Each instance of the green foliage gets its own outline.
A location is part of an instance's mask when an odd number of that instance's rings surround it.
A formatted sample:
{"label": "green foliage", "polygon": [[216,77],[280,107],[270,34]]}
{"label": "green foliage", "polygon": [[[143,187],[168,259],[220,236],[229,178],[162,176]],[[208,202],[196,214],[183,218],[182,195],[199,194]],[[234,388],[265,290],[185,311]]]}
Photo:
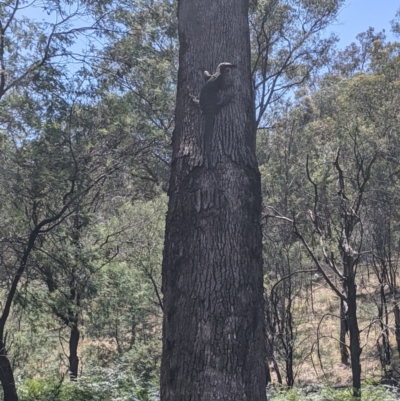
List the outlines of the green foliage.
{"label": "green foliage", "polygon": [[307,82],[315,72],[323,66],[329,64],[332,47],[336,40],[333,35],[328,37],[322,33],[336,18],[343,0],[307,0],[303,1],[287,0],[260,0],[252,3],[250,18],[253,73],[255,83],[256,97],[256,119],[259,127],[270,125],[272,113],[268,116],[267,109],[274,109],[287,93]]}
{"label": "green foliage", "polygon": [[146,382],[155,379],[158,375],[158,369],[161,352],[161,312],[160,301],[161,266],[164,226],[164,219],[166,208],[166,197],[163,195],[151,201],[121,205],[114,217],[108,220],[108,224],[102,226],[102,230],[109,232],[119,231],[118,240],[120,251],[114,260],[103,269],[103,273],[99,286],[99,293],[88,312],[90,322],[87,333],[92,338],[108,342],[110,354],[104,353],[104,347],[98,348],[95,344],[89,347],[88,353],[93,358],[98,358],[96,362],[105,365],[117,357],[123,356],[125,362],[131,364],[135,376]]}
{"label": "green foliage", "polygon": [[63,382],[63,377],[59,380],[51,379],[28,379],[23,382],[19,389],[19,396],[21,400],[26,401],[43,401],[48,400],[57,399],[60,393]]}
{"label": "green foliage", "polygon": [[[107,369],[99,369],[88,376],[83,377],[75,383],[66,382],[57,378],[37,379],[30,379],[23,382],[19,388],[20,401],[159,401],[158,390],[153,387],[144,387],[138,382],[122,371]],[[337,390],[329,387],[323,387],[317,391],[306,392],[306,389],[267,389],[268,400],[276,401],[355,401],[350,389],[341,389]],[[395,401],[399,398],[397,388],[386,386],[367,386],[363,387],[361,401]]]}
{"label": "green foliage", "polygon": [[[334,261],[342,273],[340,242],[346,234],[349,245],[359,253],[355,263],[359,263],[358,273],[364,273],[372,261],[368,256],[372,252],[392,267],[389,276],[398,278],[397,264],[389,261],[398,259],[399,253],[397,223],[399,219],[396,205],[399,186],[398,173],[399,141],[399,114],[400,110],[399,61],[400,48],[398,43],[385,43],[383,35],[378,37],[370,32],[360,36],[363,44],[356,54],[363,55],[366,69],[356,68],[350,69],[341,54],[335,67],[342,75],[327,73],[316,89],[302,88],[291,101],[279,108],[279,115],[258,137],[265,211],[264,228],[264,253],[266,270],[265,283],[266,287],[268,340],[271,351],[269,357],[277,373],[280,368],[282,375],[288,372],[287,363],[294,356],[297,364],[304,363],[302,358],[308,351],[304,349],[302,353],[295,349],[304,341],[296,329],[306,322],[308,316],[294,307],[311,285],[310,279],[295,272],[315,267],[317,260],[331,275],[335,274],[328,263]],[[293,233],[293,218],[312,252],[315,260],[297,247],[298,239]],[[343,186],[346,199],[341,203],[338,171],[334,164],[336,157],[343,173]],[[351,229],[344,219],[357,208],[356,222]],[[390,292],[392,284],[384,284]],[[365,167],[372,163],[371,171]]]}
{"label": "green foliage", "polygon": [[[15,90],[27,97],[28,93],[37,100],[41,100],[40,104],[35,103],[35,107],[45,111],[47,107],[51,107],[51,99],[58,105],[54,91],[63,90],[62,81],[65,75],[61,71],[67,65],[71,47],[77,40],[85,35],[87,42],[96,29],[99,21],[93,21],[90,17],[90,2],[60,1],[42,1],[34,0],[30,1],[6,1],[0,3],[0,24],[2,31],[2,45],[0,49],[0,58],[2,62],[2,68],[0,72],[0,105],[4,95]],[[47,15],[47,20],[31,18],[30,10]]]}
{"label": "green foliage", "polygon": [[111,368],[99,368],[91,371],[75,382],[71,382],[58,378],[29,379],[22,382],[19,388],[19,396],[21,401],[159,401],[158,392],[154,387],[144,386],[134,379],[131,374],[124,365],[118,365]]}
{"label": "green foliage", "polygon": [[[131,176],[135,181],[135,186],[145,193],[151,189],[150,183],[158,185],[167,183],[169,174],[170,152],[170,140],[173,128],[175,93],[176,89],[178,53],[176,3],[169,0],[138,0],[133,2],[129,1],[113,2],[104,5],[105,9],[100,12],[108,17],[101,23],[105,26],[104,35],[105,46],[100,53],[99,62],[93,65],[93,72],[99,83],[98,92],[106,104],[118,103],[125,111],[119,114],[130,119],[130,129],[139,133],[140,138],[150,142],[151,146],[142,161],[131,166]],[[135,118],[131,118],[133,113]]]}
{"label": "green foliage", "polygon": [[[121,204],[107,220],[91,216],[90,224],[82,230],[78,248],[69,244],[68,225],[59,226],[49,238],[44,249],[35,250],[35,262],[41,270],[31,272],[31,284],[18,294],[9,327],[10,358],[20,377],[47,377],[53,372],[68,370],[68,362],[66,358],[70,329],[58,316],[64,315],[68,317],[69,309],[77,314],[81,335],[78,352],[83,366],[109,366],[119,359],[128,364],[134,376],[146,383],[157,379],[161,353],[161,309],[159,305],[161,265],[166,199],[165,194],[151,201]],[[53,282],[57,284],[55,290],[49,291],[46,282],[50,279],[41,273],[48,262]],[[79,306],[70,297],[71,277],[75,277],[74,289],[80,294]]]}

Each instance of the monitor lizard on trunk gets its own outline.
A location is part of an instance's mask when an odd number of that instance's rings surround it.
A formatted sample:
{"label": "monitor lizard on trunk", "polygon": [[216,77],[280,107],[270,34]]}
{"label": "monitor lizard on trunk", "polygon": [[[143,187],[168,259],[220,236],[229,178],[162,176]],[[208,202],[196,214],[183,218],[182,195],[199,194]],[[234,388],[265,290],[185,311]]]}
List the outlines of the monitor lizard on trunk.
{"label": "monitor lizard on trunk", "polygon": [[234,95],[231,94],[224,97],[221,96],[220,91],[228,88],[233,85],[233,84],[230,78],[230,71],[238,66],[227,62],[224,62],[219,64],[214,74],[210,74],[207,70],[204,74],[206,81],[200,92],[200,98],[198,99],[192,95],[191,97],[194,102],[199,105],[205,118],[204,139],[204,152],[208,161],[208,168],[214,168],[215,166],[212,161],[211,152],[211,144],[215,121],[216,116],[223,107],[230,103]]}

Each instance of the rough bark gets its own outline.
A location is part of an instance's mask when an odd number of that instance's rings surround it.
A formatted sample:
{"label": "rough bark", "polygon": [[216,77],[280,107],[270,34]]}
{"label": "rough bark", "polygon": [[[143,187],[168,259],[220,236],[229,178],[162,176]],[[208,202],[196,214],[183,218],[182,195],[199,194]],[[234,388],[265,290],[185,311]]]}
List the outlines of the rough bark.
{"label": "rough bark", "polygon": [[[163,331],[163,353],[161,371],[161,401],[200,401],[219,400],[265,401],[265,358],[263,309],[262,247],[260,222],[261,210],[260,178],[255,157],[255,132],[254,107],[250,65],[250,51],[247,13],[248,0],[179,0],[178,11],[180,48],[175,130],[173,136],[173,150],[163,267],[164,318]],[[238,68],[232,71],[234,85],[225,92],[235,95],[234,100],[220,111],[216,118],[209,148],[215,165],[212,169],[207,168],[204,140],[204,118],[189,96],[199,94],[203,81],[202,70],[214,71],[218,64],[225,61],[237,64]]]}

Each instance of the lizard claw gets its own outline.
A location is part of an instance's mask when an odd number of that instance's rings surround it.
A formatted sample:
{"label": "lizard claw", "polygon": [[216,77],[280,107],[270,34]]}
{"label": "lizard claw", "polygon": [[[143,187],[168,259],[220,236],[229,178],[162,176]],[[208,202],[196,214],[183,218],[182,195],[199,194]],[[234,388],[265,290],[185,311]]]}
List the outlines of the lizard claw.
{"label": "lizard claw", "polygon": [[198,98],[192,94],[189,93],[189,97],[191,98],[192,102],[199,106],[200,104],[200,102]]}

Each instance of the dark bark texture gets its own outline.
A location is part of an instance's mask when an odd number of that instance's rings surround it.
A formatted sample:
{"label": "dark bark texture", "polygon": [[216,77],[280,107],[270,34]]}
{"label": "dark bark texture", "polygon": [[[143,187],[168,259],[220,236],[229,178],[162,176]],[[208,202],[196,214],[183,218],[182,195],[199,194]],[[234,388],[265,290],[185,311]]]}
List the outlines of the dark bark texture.
{"label": "dark bark texture", "polygon": [[[260,226],[261,206],[260,178],[255,156],[255,118],[250,63],[250,52],[248,22],[248,0],[179,0],[178,8],[180,50],[175,130],[173,137],[173,150],[163,267],[164,320],[163,331],[163,353],[161,371],[161,401],[206,401],[215,400],[265,401],[265,357],[263,309],[262,243]],[[216,116],[209,149],[213,163],[213,169],[208,168],[204,139],[204,117],[191,99],[191,95],[198,95],[204,82],[203,70],[214,71],[220,62],[230,62],[238,65],[231,73],[233,86],[219,95],[235,97]]]}

